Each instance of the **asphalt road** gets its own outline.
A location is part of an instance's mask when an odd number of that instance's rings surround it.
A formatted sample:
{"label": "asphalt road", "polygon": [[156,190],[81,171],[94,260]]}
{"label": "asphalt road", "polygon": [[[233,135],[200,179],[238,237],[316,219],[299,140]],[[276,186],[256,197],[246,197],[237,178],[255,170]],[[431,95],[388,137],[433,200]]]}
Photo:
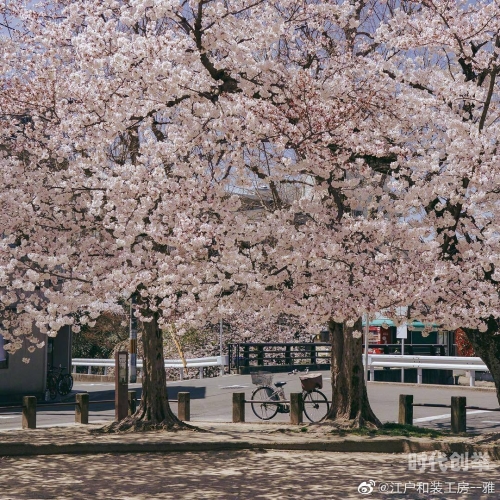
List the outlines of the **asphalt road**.
{"label": "asphalt road", "polygon": [[240,450],[187,453],[159,453],[80,455],[60,455],[24,457],[4,457],[0,463],[3,477],[8,479],[0,482],[2,500],[75,499],[163,499],[184,500],[223,499],[227,500],[286,499],[314,500],[323,499],[401,499],[451,500],[456,499],[498,499],[500,488],[497,469],[492,464],[481,470],[473,468],[471,464],[444,470],[430,463],[421,470],[413,467],[405,456],[379,453],[346,453],[264,450],[258,451]]}
{"label": "asphalt road", "polygon": [[[379,419],[384,422],[395,422],[398,417],[398,400],[400,394],[414,394],[414,403],[450,404],[450,396],[466,396],[467,405],[490,408],[498,408],[495,390],[458,386],[439,386],[425,385],[419,386],[394,383],[368,382],[368,391],[371,405]],[[254,387],[248,375],[227,375],[222,377],[186,380],[168,383],[169,398],[175,399],[178,392],[188,391],[191,395],[191,421],[232,421],[231,402],[233,392],[244,392],[249,400]],[[444,408],[414,407],[414,424],[421,426],[446,429],[450,429],[450,409]],[[37,426],[70,425],[74,422],[74,410],[73,406],[51,407],[40,407],[37,412]],[[498,431],[500,427],[500,412],[488,412],[481,410],[467,410],[467,425],[469,431]],[[114,400],[114,385],[110,383],[88,383],[76,382],[72,392],[89,392],[91,401]],[[113,404],[91,404],[89,417],[91,422],[113,420],[114,416]],[[17,429],[21,427],[21,411],[13,411],[9,413],[0,412],[0,430]],[[273,381],[286,381],[285,393],[300,392],[300,381],[296,375],[276,374]],[[324,383],[323,391],[330,401],[331,397],[330,372],[322,372]],[[258,421],[248,404],[246,410],[247,421]],[[273,421],[287,422],[290,416],[278,414]],[[140,384],[131,384],[128,388],[140,390]],[[174,412],[177,406],[173,403]]]}

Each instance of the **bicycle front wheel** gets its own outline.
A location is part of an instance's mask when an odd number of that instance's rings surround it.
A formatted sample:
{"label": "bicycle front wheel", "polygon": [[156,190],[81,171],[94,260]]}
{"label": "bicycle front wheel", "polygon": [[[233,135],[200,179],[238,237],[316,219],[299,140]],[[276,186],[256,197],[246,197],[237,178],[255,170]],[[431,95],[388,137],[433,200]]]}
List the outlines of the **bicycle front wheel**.
{"label": "bicycle front wheel", "polygon": [[277,414],[278,410],[278,405],[270,402],[271,401],[277,401],[278,399],[274,393],[273,389],[267,386],[263,386],[256,389],[252,394],[251,398],[253,402],[251,404],[252,410],[257,417],[263,420],[270,420]]}
{"label": "bicycle front wheel", "polygon": [[74,384],[73,378],[71,374],[65,374],[64,377],[65,380],[70,392],[72,392],[71,391],[73,387],[73,382]]}
{"label": "bicycle front wheel", "polygon": [[329,404],[325,395],[320,391],[315,389],[311,391],[304,394],[303,402],[304,406],[304,413],[310,422],[318,422],[325,418],[329,410]]}
{"label": "bicycle front wheel", "polygon": [[60,395],[64,396],[70,393],[69,383],[68,379],[66,377],[62,376],[62,377],[58,379],[57,389]]}

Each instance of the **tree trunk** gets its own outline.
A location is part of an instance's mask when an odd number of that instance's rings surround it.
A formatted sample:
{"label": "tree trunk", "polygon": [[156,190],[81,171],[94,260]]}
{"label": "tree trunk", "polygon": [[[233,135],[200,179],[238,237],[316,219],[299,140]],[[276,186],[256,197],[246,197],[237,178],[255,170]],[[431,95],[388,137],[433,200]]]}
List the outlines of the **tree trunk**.
{"label": "tree trunk", "polygon": [[476,355],[482,359],[488,368],[493,378],[496,389],[497,399],[500,404],[500,346],[499,323],[496,318],[490,317],[486,322],[488,328],[486,332],[481,332],[477,330],[462,328],[465,332],[474,349]]}
{"label": "tree trunk", "polygon": [[331,356],[332,399],[333,403],[326,420],[344,428],[371,427],[378,427],[382,425],[373,412],[369,403],[364,376],[362,359],[363,337],[354,338],[352,334],[355,330],[362,332],[362,323],[360,318],[351,329],[344,324],[330,320],[328,326],[332,345]]}
{"label": "tree trunk", "polygon": [[158,326],[158,318],[157,313],[151,313],[152,321],[143,323],[144,331],[142,339],[144,355],[143,359],[142,398],[137,410],[132,416],[127,417],[119,422],[114,422],[103,429],[107,431],[118,431],[133,430],[138,431],[158,429],[169,429],[192,428],[192,427],[178,420],[170,408],[166,387],[166,372],[164,367],[163,344],[162,332]]}

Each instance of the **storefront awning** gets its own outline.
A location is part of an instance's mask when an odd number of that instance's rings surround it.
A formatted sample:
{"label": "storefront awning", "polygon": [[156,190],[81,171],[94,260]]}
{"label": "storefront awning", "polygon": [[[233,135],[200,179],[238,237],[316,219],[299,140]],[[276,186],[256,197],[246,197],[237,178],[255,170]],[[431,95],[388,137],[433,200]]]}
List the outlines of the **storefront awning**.
{"label": "storefront awning", "polygon": [[[383,325],[389,327],[395,327],[396,325],[391,319],[383,317],[378,317],[378,318],[371,320],[369,324],[371,326],[380,327]],[[413,331],[420,331],[424,329],[426,325],[422,322],[414,321],[408,325],[408,330]],[[439,325],[435,324],[430,324],[427,326],[431,326],[434,331],[439,329]],[[363,321],[363,326],[365,326],[367,322]]]}

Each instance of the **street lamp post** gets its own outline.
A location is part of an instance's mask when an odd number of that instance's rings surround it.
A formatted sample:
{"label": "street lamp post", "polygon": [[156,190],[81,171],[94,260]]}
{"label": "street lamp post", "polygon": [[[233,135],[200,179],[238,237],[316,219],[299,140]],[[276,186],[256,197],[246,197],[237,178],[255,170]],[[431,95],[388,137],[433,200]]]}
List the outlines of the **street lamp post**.
{"label": "street lamp post", "polygon": [[135,313],[136,296],[133,294],[130,301],[130,332],[129,343],[130,365],[130,372],[129,377],[130,383],[137,383],[137,318],[134,313]]}

